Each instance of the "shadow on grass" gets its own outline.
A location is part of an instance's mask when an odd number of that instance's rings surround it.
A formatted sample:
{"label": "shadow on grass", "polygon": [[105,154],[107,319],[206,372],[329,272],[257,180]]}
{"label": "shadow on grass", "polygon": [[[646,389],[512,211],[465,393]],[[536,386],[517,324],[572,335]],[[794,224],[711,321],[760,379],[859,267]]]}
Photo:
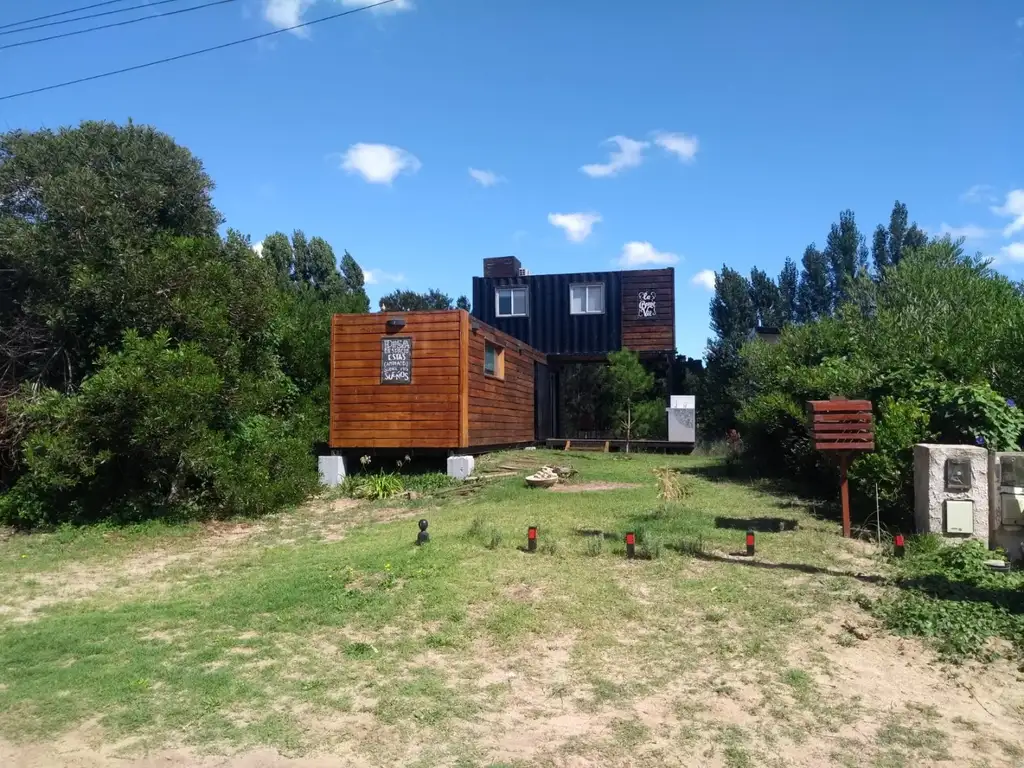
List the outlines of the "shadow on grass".
{"label": "shadow on grass", "polygon": [[715,527],[719,529],[750,531],[763,533],[793,531],[797,529],[799,524],[795,519],[772,517],[742,518],[723,517],[715,517]]}
{"label": "shadow on grass", "polygon": [[742,567],[770,570],[788,570],[806,574],[835,576],[852,578],[865,583],[880,583],[888,580],[883,576],[853,572],[830,568],[824,568],[807,564],[766,562],[738,554],[734,556],[725,556],[707,552],[697,551],[691,546],[684,544],[666,544],[667,548],[703,561],[726,563]]}
{"label": "shadow on grass", "polygon": [[775,505],[779,510],[794,509],[806,509],[813,516],[819,519],[834,522],[841,520],[841,509],[838,502],[839,486],[837,481],[835,489],[835,498],[827,498],[812,492],[806,487],[786,479],[759,475],[747,464],[732,464],[722,462],[713,464],[682,468],[681,473],[692,475],[713,483],[730,483],[745,486],[756,492],[776,498]]}

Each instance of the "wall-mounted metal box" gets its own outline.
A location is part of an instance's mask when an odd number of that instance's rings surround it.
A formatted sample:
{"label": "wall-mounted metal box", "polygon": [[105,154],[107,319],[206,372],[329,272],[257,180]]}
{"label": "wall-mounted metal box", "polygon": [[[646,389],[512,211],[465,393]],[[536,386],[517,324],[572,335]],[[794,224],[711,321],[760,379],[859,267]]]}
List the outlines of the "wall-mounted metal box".
{"label": "wall-mounted metal box", "polygon": [[971,478],[970,461],[966,459],[952,458],[946,459],[945,472],[945,483],[947,491],[957,492],[970,490],[971,486]]}
{"label": "wall-mounted metal box", "polygon": [[974,534],[974,502],[961,500],[945,500],[945,532],[957,534]]}
{"label": "wall-mounted metal box", "polygon": [[1005,526],[1024,526],[1024,495],[1020,494],[1003,492],[999,494],[1001,507],[1000,523]]}

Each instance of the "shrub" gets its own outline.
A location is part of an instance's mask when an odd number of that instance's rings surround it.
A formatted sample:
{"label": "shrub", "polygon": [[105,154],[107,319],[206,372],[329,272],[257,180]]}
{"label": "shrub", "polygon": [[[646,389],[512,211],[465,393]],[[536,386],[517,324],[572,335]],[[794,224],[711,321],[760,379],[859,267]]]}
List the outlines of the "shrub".
{"label": "shrub", "polygon": [[26,393],[10,402],[10,408],[27,432],[23,448],[24,470],[9,493],[0,496],[0,522],[22,526],[68,522],[79,524],[110,518],[122,522],[161,517],[178,519],[218,516],[261,514],[300,500],[317,485],[316,471],[309,452],[309,435],[300,424],[265,415],[244,416],[234,421],[224,407],[225,399],[237,396],[237,390],[228,393],[216,363],[192,343],[173,348],[165,331],[146,340],[129,331],[118,354],[104,354],[98,373],[85,379],[78,393],[67,395],[46,389],[37,396]]}
{"label": "shrub", "polygon": [[955,661],[970,656],[991,654],[989,638],[1000,637],[1014,644],[1019,652],[1024,652],[1024,573],[1018,572],[1004,573],[992,572],[984,563],[995,556],[980,542],[972,540],[956,546],[936,546],[936,537],[916,537],[909,543],[907,557],[901,564],[898,584],[902,590],[898,595],[879,601],[873,608],[889,629],[898,633],[924,636],[933,639],[941,653]]}
{"label": "shrub", "polygon": [[356,495],[361,498],[372,500],[388,499],[397,495],[404,490],[402,478],[395,473],[386,473],[382,471],[375,474],[369,474],[359,479],[357,486]]}

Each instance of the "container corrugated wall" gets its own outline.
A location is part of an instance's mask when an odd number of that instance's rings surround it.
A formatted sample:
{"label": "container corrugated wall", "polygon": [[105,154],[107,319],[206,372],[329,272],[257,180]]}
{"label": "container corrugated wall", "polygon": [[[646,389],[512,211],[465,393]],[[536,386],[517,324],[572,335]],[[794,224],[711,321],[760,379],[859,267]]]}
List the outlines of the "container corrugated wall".
{"label": "container corrugated wall", "polygon": [[[620,272],[588,272],[582,273],[500,278],[473,277],[473,316],[519,339],[545,354],[597,355],[621,349],[622,289]],[[605,313],[590,315],[571,315],[570,310],[570,285],[578,283],[603,283],[605,287]],[[521,284],[529,289],[528,317],[497,317],[496,287]]]}

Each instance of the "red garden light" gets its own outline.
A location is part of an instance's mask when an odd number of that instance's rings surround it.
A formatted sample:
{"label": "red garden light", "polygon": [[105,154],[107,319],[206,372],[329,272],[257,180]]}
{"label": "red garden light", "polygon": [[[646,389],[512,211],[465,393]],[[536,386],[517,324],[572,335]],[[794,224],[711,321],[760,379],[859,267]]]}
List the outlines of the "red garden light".
{"label": "red garden light", "polygon": [[903,534],[896,534],[894,538],[894,556],[898,558],[903,558],[905,553],[905,539]]}
{"label": "red garden light", "polygon": [[747,556],[754,556],[755,552],[755,535],[752,530],[748,530],[746,534],[746,552]]}
{"label": "red garden light", "polygon": [[537,535],[538,531],[537,526],[530,526],[528,529],[528,539],[527,552],[535,552],[537,548]]}
{"label": "red garden light", "polygon": [[627,558],[631,559],[635,559],[635,541],[636,537],[634,532],[627,532],[625,537],[626,551]]}

